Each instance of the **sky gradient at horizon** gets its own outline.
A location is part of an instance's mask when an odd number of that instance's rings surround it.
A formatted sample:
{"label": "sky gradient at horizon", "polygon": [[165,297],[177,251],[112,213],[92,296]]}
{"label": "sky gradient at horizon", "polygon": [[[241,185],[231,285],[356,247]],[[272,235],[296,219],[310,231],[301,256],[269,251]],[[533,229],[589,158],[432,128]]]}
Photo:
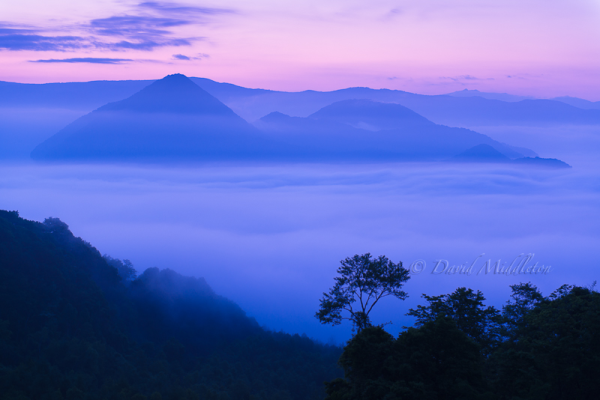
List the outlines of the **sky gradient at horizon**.
{"label": "sky gradient at horizon", "polygon": [[428,94],[445,93],[466,88],[547,98],[567,95],[600,101],[600,0],[547,1],[481,0],[434,0],[425,2],[413,0],[327,1],[306,0],[299,2],[260,0],[251,3],[238,0],[170,2],[114,0],[91,1],[57,0],[46,2],[23,0],[0,4],[0,80],[35,83],[69,81],[140,79],[156,79],[175,72],[253,87],[281,90],[331,90],[354,86],[396,89]]}

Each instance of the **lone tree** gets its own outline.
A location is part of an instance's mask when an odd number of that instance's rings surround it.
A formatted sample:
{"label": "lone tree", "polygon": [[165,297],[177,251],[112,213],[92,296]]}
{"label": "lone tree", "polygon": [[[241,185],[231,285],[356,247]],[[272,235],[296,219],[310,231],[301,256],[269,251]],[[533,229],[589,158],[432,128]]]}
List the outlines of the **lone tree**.
{"label": "lone tree", "polygon": [[[341,265],[337,271],[339,276],[335,278],[335,286],[327,293],[323,293],[323,297],[320,301],[320,309],[315,315],[321,323],[326,324],[338,325],[345,319],[351,320],[358,332],[371,325],[369,314],[377,302],[381,299],[388,296],[394,296],[402,300],[408,297],[407,293],[401,290],[404,283],[410,278],[408,269],[402,267],[402,262],[394,263],[384,256],[373,258],[369,252],[363,255],[356,255],[341,261]],[[349,316],[342,316],[343,313]]]}

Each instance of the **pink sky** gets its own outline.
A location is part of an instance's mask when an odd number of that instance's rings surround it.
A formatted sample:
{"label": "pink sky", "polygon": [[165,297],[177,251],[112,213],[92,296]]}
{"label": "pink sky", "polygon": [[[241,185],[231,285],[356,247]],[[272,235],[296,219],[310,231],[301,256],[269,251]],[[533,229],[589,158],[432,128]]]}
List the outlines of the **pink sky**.
{"label": "pink sky", "polygon": [[600,101],[600,0],[367,0],[256,0],[252,2],[238,0],[170,2],[147,2],[115,0],[22,0],[0,3],[0,80],[32,83],[113,79],[153,79],[177,72],[246,86],[282,90],[330,90],[353,86],[397,89],[420,93],[435,94],[467,89],[546,97],[567,95]]}

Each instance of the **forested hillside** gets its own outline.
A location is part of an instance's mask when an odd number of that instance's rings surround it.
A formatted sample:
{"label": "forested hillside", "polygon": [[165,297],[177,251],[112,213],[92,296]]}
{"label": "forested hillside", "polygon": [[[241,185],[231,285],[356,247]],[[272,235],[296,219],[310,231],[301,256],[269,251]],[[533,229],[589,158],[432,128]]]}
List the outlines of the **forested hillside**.
{"label": "forested hillside", "polygon": [[145,399],[320,399],[325,396],[323,383],[342,375],[336,364],[342,349],[317,343],[304,336],[270,332],[261,327],[234,303],[214,293],[203,279],[184,277],[171,270],[148,269],[138,277],[129,262],[102,256],[92,245],[72,235],[66,224],[55,218],[48,218],[42,223],[21,219],[17,212],[0,211],[0,391],[2,399]]}
{"label": "forested hillside", "polygon": [[[531,283],[512,285],[512,297],[501,310],[485,304],[484,293],[461,287],[451,294],[436,296],[423,295],[424,303],[407,312],[416,322],[395,337],[365,319],[344,349],[319,344],[304,336],[270,332],[262,328],[237,305],[215,293],[203,279],[182,276],[171,270],[148,269],[138,276],[130,262],[101,255],[91,244],[73,236],[64,222],[51,217],[40,223],[21,219],[17,212],[0,211],[0,391],[2,399],[184,399],[395,400],[422,399],[443,400],[466,399],[529,400],[596,399],[600,384],[596,377],[600,367],[600,294],[594,288],[564,285],[546,297]],[[400,262],[392,265],[403,278],[397,282],[398,290],[408,278]],[[375,263],[369,255],[353,257]]]}

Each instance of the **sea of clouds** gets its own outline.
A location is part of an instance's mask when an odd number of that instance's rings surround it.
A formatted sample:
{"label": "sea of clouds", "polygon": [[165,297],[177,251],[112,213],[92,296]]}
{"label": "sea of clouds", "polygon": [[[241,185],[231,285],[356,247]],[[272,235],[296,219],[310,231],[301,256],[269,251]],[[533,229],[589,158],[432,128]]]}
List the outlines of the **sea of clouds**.
{"label": "sea of clouds", "polygon": [[[419,258],[427,263],[424,272],[414,275],[405,287],[410,296],[405,302],[389,298],[374,312],[375,323],[394,322],[385,328],[394,333],[413,322],[403,314],[421,302],[420,295],[449,293],[462,285],[483,291],[490,303],[499,307],[509,298],[510,284],[531,281],[548,294],[563,283],[589,285],[598,278],[600,231],[600,171],[597,156],[600,145],[600,132],[596,127],[546,130],[539,128],[505,128],[501,131],[485,132],[498,139],[531,147],[543,156],[557,156],[575,167],[565,170],[518,168],[508,166],[400,163],[384,164],[215,164],[167,166],[149,165],[43,165],[20,160],[0,164],[0,208],[19,211],[24,218],[40,221],[49,216],[61,218],[79,236],[113,257],[130,259],[139,271],[155,266],[205,278],[217,292],[237,302],[262,325],[275,330],[305,334],[323,341],[339,343],[350,337],[349,325],[333,328],[320,325],[314,317],[321,296],[332,284],[340,259],[357,254],[385,255],[408,266]],[[531,262],[553,267],[548,274],[521,275],[481,274],[430,274],[436,260],[445,259],[451,265],[470,264],[477,259],[475,273],[487,260],[509,262],[522,253],[535,254]]]}

